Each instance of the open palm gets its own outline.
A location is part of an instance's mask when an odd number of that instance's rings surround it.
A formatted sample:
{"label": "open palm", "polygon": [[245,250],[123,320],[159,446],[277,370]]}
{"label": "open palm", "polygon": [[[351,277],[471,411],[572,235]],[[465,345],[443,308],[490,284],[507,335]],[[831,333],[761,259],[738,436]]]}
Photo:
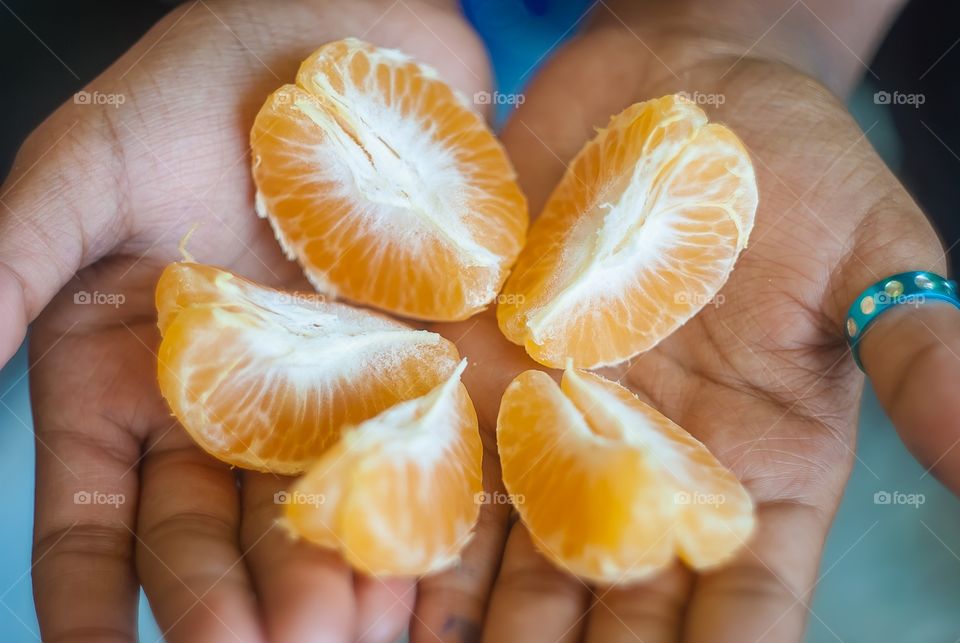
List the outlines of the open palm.
{"label": "open palm", "polygon": [[[628,588],[593,587],[555,570],[533,547],[522,524],[512,527],[486,622],[484,640],[699,642],[797,641],[801,638],[823,543],[853,462],[856,417],[863,380],[853,362],[843,334],[846,306],[870,283],[907,268],[944,272],[944,254],[929,224],[879,159],[840,101],[815,81],[784,64],[739,56],[739,44],[708,36],[705,27],[665,29],[654,22],[607,14],[552,59],[535,78],[503,135],[535,214],[579,147],[615,113],[634,102],[682,91],[703,104],[710,117],[731,126],[748,147],[758,175],[760,205],[751,239],[723,291],[699,315],[654,349],[609,372],[701,440],[745,483],[758,505],[758,530],[732,563],[718,571],[697,575],[678,565],[649,581]],[[874,354],[864,351],[868,369]]]}
{"label": "open palm", "polygon": [[[87,89],[91,101],[67,103],[28,139],[4,188],[0,235],[0,297],[5,316],[0,333],[0,359],[6,360],[21,340],[27,322],[43,310],[32,329],[30,374],[38,445],[34,588],[44,641],[135,640],[138,587],[141,582],[167,641],[308,640],[393,640],[407,623],[417,595],[412,581],[383,581],[355,576],[336,555],[289,539],[275,524],[279,511],[272,498],[290,482],[275,476],[237,472],[203,453],[172,418],[157,389],[155,352],[159,343],[152,292],[163,265],[179,258],[178,243],[194,227],[187,249],[198,259],[275,286],[307,288],[297,265],[284,259],[267,225],[253,214],[248,132],[265,95],[294,76],[298,62],[323,42],[358,35],[379,45],[400,48],[436,68],[465,94],[486,88],[489,78],[483,49],[452,3],[442,2],[197,2],[176,9]],[[419,608],[441,620],[453,596],[426,586]],[[426,628],[440,630],[444,623],[424,622]]]}

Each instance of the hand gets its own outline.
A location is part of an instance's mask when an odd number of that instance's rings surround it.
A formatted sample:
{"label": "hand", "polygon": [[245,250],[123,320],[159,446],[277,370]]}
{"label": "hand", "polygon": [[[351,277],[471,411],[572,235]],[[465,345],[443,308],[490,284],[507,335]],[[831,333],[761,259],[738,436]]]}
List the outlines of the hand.
{"label": "hand", "polygon": [[[823,544],[853,462],[856,420],[863,379],[850,357],[843,333],[846,308],[867,285],[895,272],[916,269],[945,271],[944,253],[928,222],[877,156],[840,101],[814,79],[749,47],[756,37],[730,30],[665,8],[696,3],[612,3],[612,10],[598,9],[594,25],[551,60],[532,83],[503,136],[535,215],[572,157],[600,125],[631,103],[683,90],[723,103],[704,106],[711,118],[728,124],[749,148],[759,179],[760,205],[753,234],[719,300],[654,349],[611,373],[701,440],[746,484],[758,506],[758,529],[730,565],[698,575],[678,565],[647,582],[624,588],[591,586],[558,571],[536,552],[522,523],[512,527],[487,617],[483,640],[588,641],[788,642],[801,640]],[[958,436],[958,403],[946,389],[960,377],[960,314],[946,305],[892,313],[870,332],[862,356],[883,400],[904,432],[920,440],[924,430],[938,428],[940,436]],[[960,478],[960,465],[945,475]],[[938,444],[924,459],[931,465]],[[808,44],[809,34],[792,34]]]}
{"label": "hand", "polygon": [[[37,489],[33,580],[41,633],[46,641],[135,641],[138,582],[143,584],[161,630],[169,641],[302,640],[392,640],[408,620],[416,595],[413,582],[356,578],[338,557],[310,545],[292,543],[273,523],[278,514],[272,495],[288,481],[263,474],[238,473],[201,452],[172,418],[156,387],[156,351],[159,342],[152,293],[162,266],[180,257],[176,244],[199,221],[188,250],[199,259],[273,285],[307,287],[296,264],[284,260],[267,224],[254,216],[247,140],[254,115],[269,92],[293,78],[298,62],[322,43],[351,35],[398,48],[432,65],[468,95],[489,85],[485,51],[450,1],[235,2],[211,1],[185,5],[171,13],[87,89],[124,98],[121,106],[67,103],[29,137],[1,194],[0,220],[0,364],[12,354],[35,316],[31,341],[31,383],[37,439]],[[448,614],[475,608],[474,594],[485,598],[487,577],[460,579],[461,594],[445,593],[427,581],[417,607],[428,616],[424,624],[439,632]]]}

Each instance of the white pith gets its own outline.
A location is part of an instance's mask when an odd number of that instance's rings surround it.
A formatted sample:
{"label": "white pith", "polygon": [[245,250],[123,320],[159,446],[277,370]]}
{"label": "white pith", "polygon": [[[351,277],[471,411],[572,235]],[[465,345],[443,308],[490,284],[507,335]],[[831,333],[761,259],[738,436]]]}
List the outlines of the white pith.
{"label": "white pith", "polygon": [[[202,427],[205,442],[214,447],[234,449],[239,439],[212,411],[213,401],[226,389],[245,392],[236,407],[245,409],[247,426],[271,426],[270,413],[259,409],[258,400],[278,400],[278,396],[291,395],[298,405],[323,405],[361,378],[386,377],[427,347],[437,347],[443,340],[438,334],[412,329],[383,317],[339,304],[331,304],[307,293],[286,293],[237,281],[229,272],[216,275],[215,284],[222,296],[220,300],[190,307],[210,309],[216,320],[212,325],[193,329],[191,340],[201,347],[218,344],[225,335],[241,349],[230,353],[231,359],[221,364],[211,380],[207,363],[196,363],[188,359],[180,362],[177,375],[182,397],[186,396],[195,373],[205,372],[205,387],[188,408],[194,426]],[[261,440],[275,440],[275,435],[245,434],[244,447],[255,463]]]}
{"label": "white pith", "polygon": [[326,133],[325,144],[316,148],[314,162],[323,179],[334,183],[338,187],[333,196],[348,199],[357,204],[361,219],[401,242],[420,243],[424,234],[436,236],[449,246],[458,250],[467,265],[496,266],[499,261],[496,255],[475,241],[460,218],[469,206],[470,190],[449,149],[439,144],[420,121],[404,116],[397,110],[378,104],[363,92],[341,97],[336,95],[325,77],[317,75],[313,81],[327,90],[329,99],[338,103],[338,117],[346,121],[355,137],[350,135],[328,112],[305,100],[297,100],[293,105]]}
{"label": "white pith", "polygon": [[457,439],[459,434],[457,430],[459,424],[457,390],[460,385],[460,378],[467,365],[465,358],[458,365],[449,378],[422,397],[399,403],[347,432],[344,437],[345,445],[349,448],[365,449],[375,446],[384,450],[388,458],[399,460],[414,458],[419,466],[427,468],[445,454],[451,442]]}
{"label": "white pith", "polygon": [[[749,536],[754,526],[753,505],[747,493],[730,473],[694,458],[695,450],[704,447],[687,434],[685,441],[671,438],[653,410],[635,407],[588,373],[569,368],[564,372],[563,390],[550,380],[534,388],[507,392],[504,404],[524,406],[535,398],[554,407],[557,414],[547,422],[524,426],[517,424],[498,427],[498,439],[505,483],[509,492],[526,499],[517,507],[537,546],[554,563],[585,579],[605,583],[627,583],[642,580],[663,569],[678,556],[695,569],[715,567],[734,554]],[[621,517],[593,532],[583,529],[584,512],[604,500],[604,489],[624,490],[623,479],[645,480],[644,487],[617,496],[628,503]],[[711,493],[707,489],[722,495],[726,508],[677,500]],[[555,511],[560,505],[574,517],[538,514],[539,502],[551,502]],[[538,443],[523,443],[522,431],[536,433],[544,451],[536,457],[527,450]],[[619,460],[621,469],[611,470],[612,456],[635,452],[639,457]],[[585,475],[582,484],[572,485],[567,475]],[[540,489],[523,480],[532,475],[542,482]],[[645,472],[635,479],[623,466],[634,466],[633,473]],[[542,481],[554,479],[552,484],[543,488]],[[558,505],[556,499],[561,492],[564,504]],[[549,463],[550,453],[560,458]],[[543,460],[543,469],[535,468]]]}
{"label": "white pith", "polygon": [[606,416],[613,419],[615,423],[614,427],[605,426],[604,431],[616,433],[616,441],[647,456],[647,463],[661,469],[665,475],[681,484],[691,484],[691,479],[687,470],[689,463],[686,457],[677,450],[677,443],[663,435],[661,428],[636,409],[625,404],[614,395],[602,387],[582,376],[574,369],[567,369],[564,373],[564,380],[583,393],[593,402],[590,408],[578,408],[571,402],[576,414],[575,426],[581,427],[580,436],[592,440],[605,440],[601,433],[590,427],[591,412],[595,408],[604,412]]}
{"label": "white pith", "polygon": [[258,326],[250,326],[234,315],[223,315],[224,326],[238,325],[248,333],[250,350],[255,354],[283,360],[283,367],[308,366],[314,376],[318,369],[331,371],[341,376],[356,367],[370,368],[359,356],[376,352],[383,347],[401,348],[405,345],[431,345],[440,343],[442,337],[429,331],[415,330],[388,319],[298,293],[287,293],[270,289],[239,288],[231,283],[229,275],[218,276],[221,289],[234,289],[234,301],[248,301],[255,316],[269,318],[269,323]]}
{"label": "white pith", "polygon": [[[730,260],[724,265],[717,265],[710,279],[697,284],[689,277],[689,286],[699,301],[708,301],[723,285],[739,253],[745,246],[753,221],[753,212],[746,216],[732,207],[746,195],[747,186],[756,184],[750,162],[726,168],[741,178],[738,189],[724,201],[712,202],[691,197],[672,198],[664,192],[672,177],[682,174],[683,163],[695,157],[690,152],[693,140],[706,124],[706,118],[685,140],[671,145],[656,145],[640,154],[628,177],[610,179],[569,232],[563,247],[555,280],[559,287],[550,298],[526,311],[525,324],[527,338],[535,344],[547,345],[572,318],[584,313],[584,306],[598,308],[623,297],[642,275],[663,275],[677,272],[680,267],[671,265],[666,251],[687,243],[679,227],[684,221],[683,212],[690,207],[722,210],[738,231],[735,248],[731,248]],[[721,141],[713,150],[698,144],[697,155],[723,154],[726,149]],[[691,306],[686,315],[676,319],[674,327],[678,327],[699,311],[702,306]],[[683,117],[679,115],[664,120],[656,126],[662,130]],[[590,145],[597,145],[604,133]],[[718,237],[718,243],[730,243]]]}
{"label": "white pith", "polygon": [[[312,173],[297,179],[305,183],[317,182],[326,185],[323,198],[343,199],[354,205],[349,217],[363,229],[385,239],[383,245],[401,247],[415,257],[419,248],[428,249],[436,241],[451,249],[463,266],[498,270],[502,260],[488,249],[464,222],[478,198],[484,198],[480,188],[471,184],[448,141],[441,141],[431,117],[403,113],[399,104],[389,105],[380,94],[371,71],[357,86],[346,70],[339,88],[323,73],[315,73],[296,88],[290,87],[285,96],[293,101],[290,107],[304,116],[324,133],[321,142],[296,152],[307,154]],[[380,49],[366,52],[372,69],[385,61],[392,66],[409,62],[400,52]],[[301,251],[277,225],[273,227],[288,257],[298,255]],[[258,192],[256,203],[258,215],[274,220],[270,198]],[[323,292],[335,292],[329,279],[311,267],[308,275]],[[418,64],[419,73],[427,78],[436,78],[434,70]],[[477,304],[487,303],[495,292],[480,293]],[[469,108],[468,102],[454,91],[460,106]],[[350,55],[342,64],[349,65]]]}
{"label": "white pith", "polygon": [[[467,365],[467,360],[462,360],[448,379],[422,397],[400,403],[370,419],[346,430],[337,451],[315,466],[325,468],[309,473],[307,478],[330,476],[322,488],[335,500],[324,509],[322,522],[337,535],[337,545],[349,560],[371,573],[396,573],[389,570],[371,569],[361,555],[342,539],[348,537],[342,532],[344,516],[350,511],[354,518],[361,515],[365,528],[385,547],[393,548],[392,557],[395,569],[416,569],[418,574],[428,573],[448,567],[459,559],[459,553],[472,536],[473,520],[460,520],[450,528],[454,537],[439,554],[428,550],[429,542],[400,542],[396,525],[368,503],[383,502],[380,496],[363,497],[369,490],[354,481],[365,475],[385,476],[394,485],[406,485],[408,481],[403,469],[410,465],[427,472],[454,457],[452,452],[463,438],[458,395],[461,375]],[[420,510],[434,505],[439,489],[431,476],[420,476],[420,484],[414,488],[391,489],[394,493],[412,503]],[[464,503],[474,503],[473,496],[464,499]],[[303,488],[314,488],[308,479]]]}

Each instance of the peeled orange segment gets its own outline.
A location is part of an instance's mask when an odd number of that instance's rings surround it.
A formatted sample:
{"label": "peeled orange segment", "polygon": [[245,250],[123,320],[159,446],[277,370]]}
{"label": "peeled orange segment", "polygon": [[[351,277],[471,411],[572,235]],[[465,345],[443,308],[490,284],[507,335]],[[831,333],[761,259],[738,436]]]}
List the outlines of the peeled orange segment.
{"label": "peeled orange segment", "polygon": [[482,448],[475,409],[459,378],[466,365],[465,359],[449,379],[423,397],[403,402],[345,432],[341,441],[323,456],[287,494],[286,521],[293,533],[323,546],[340,551],[351,565],[362,572],[382,576],[415,576],[438,571],[455,563],[462,548],[469,541],[480,510]]}
{"label": "peeled orange segment", "polygon": [[542,364],[562,368],[570,357],[578,367],[589,368],[614,364],[653,347],[706,305],[724,284],[751,231],[757,206],[756,180],[748,153],[733,133],[722,125],[708,123],[706,115],[697,106],[677,95],[636,104],[612,118],[611,123],[579,152],[531,228],[529,238],[504,289],[497,315],[502,332]]}
{"label": "peeled orange segment", "polygon": [[289,256],[297,258],[318,290],[411,317],[435,320],[461,320],[486,307],[497,295],[524,242],[527,224],[526,204],[504,150],[468,101],[439,79],[434,71],[393,50],[379,49],[353,38],[326,44],[303,62],[294,85],[284,85],[269,97],[259,113],[251,133],[257,212],[269,220]]}
{"label": "peeled orange segment", "polygon": [[513,497],[523,499],[515,505],[537,546],[548,559],[574,574],[598,583],[624,583],[643,579],[670,564],[676,554],[695,569],[711,568],[729,559],[750,535],[755,520],[752,500],[733,474],[721,465],[699,441],[618,384],[588,372],[568,368],[559,387],[545,372],[527,371],[516,378],[506,390],[498,416],[497,435],[504,484]]}
{"label": "peeled orange segment", "polygon": [[168,265],[157,286],[157,305],[162,338],[159,354],[159,387],[174,414],[197,443],[220,460],[245,468],[289,474],[301,472],[338,438],[343,424],[361,422],[402,401],[420,396],[446,379],[455,369],[459,355],[452,343],[431,332],[417,331],[383,316],[339,304],[324,302],[314,294],[282,292],[259,285],[217,268],[190,263]]}
{"label": "peeled orange segment", "polygon": [[193,305],[208,305],[237,306],[239,301],[250,300],[267,293],[271,296],[294,296],[315,298],[322,302],[323,295],[288,295],[265,288],[236,275],[213,266],[184,261],[169,264],[164,270],[156,288],[155,300],[158,311],[158,326],[162,335],[179,312]]}

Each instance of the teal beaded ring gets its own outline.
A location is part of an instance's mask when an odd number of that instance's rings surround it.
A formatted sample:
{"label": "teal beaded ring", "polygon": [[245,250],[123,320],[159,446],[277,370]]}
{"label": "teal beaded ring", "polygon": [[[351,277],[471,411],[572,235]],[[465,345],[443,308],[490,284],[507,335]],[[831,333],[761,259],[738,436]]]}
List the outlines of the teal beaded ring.
{"label": "teal beaded ring", "polygon": [[934,273],[923,271],[912,271],[893,275],[870,286],[851,305],[846,320],[846,334],[856,365],[863,370],[859,355],[859,342],[872,323],[885,312],[896,306],[904,304],[919,306],[929,301],[942,301],[953,304],[960,310],[960,300],[957,283]]}

